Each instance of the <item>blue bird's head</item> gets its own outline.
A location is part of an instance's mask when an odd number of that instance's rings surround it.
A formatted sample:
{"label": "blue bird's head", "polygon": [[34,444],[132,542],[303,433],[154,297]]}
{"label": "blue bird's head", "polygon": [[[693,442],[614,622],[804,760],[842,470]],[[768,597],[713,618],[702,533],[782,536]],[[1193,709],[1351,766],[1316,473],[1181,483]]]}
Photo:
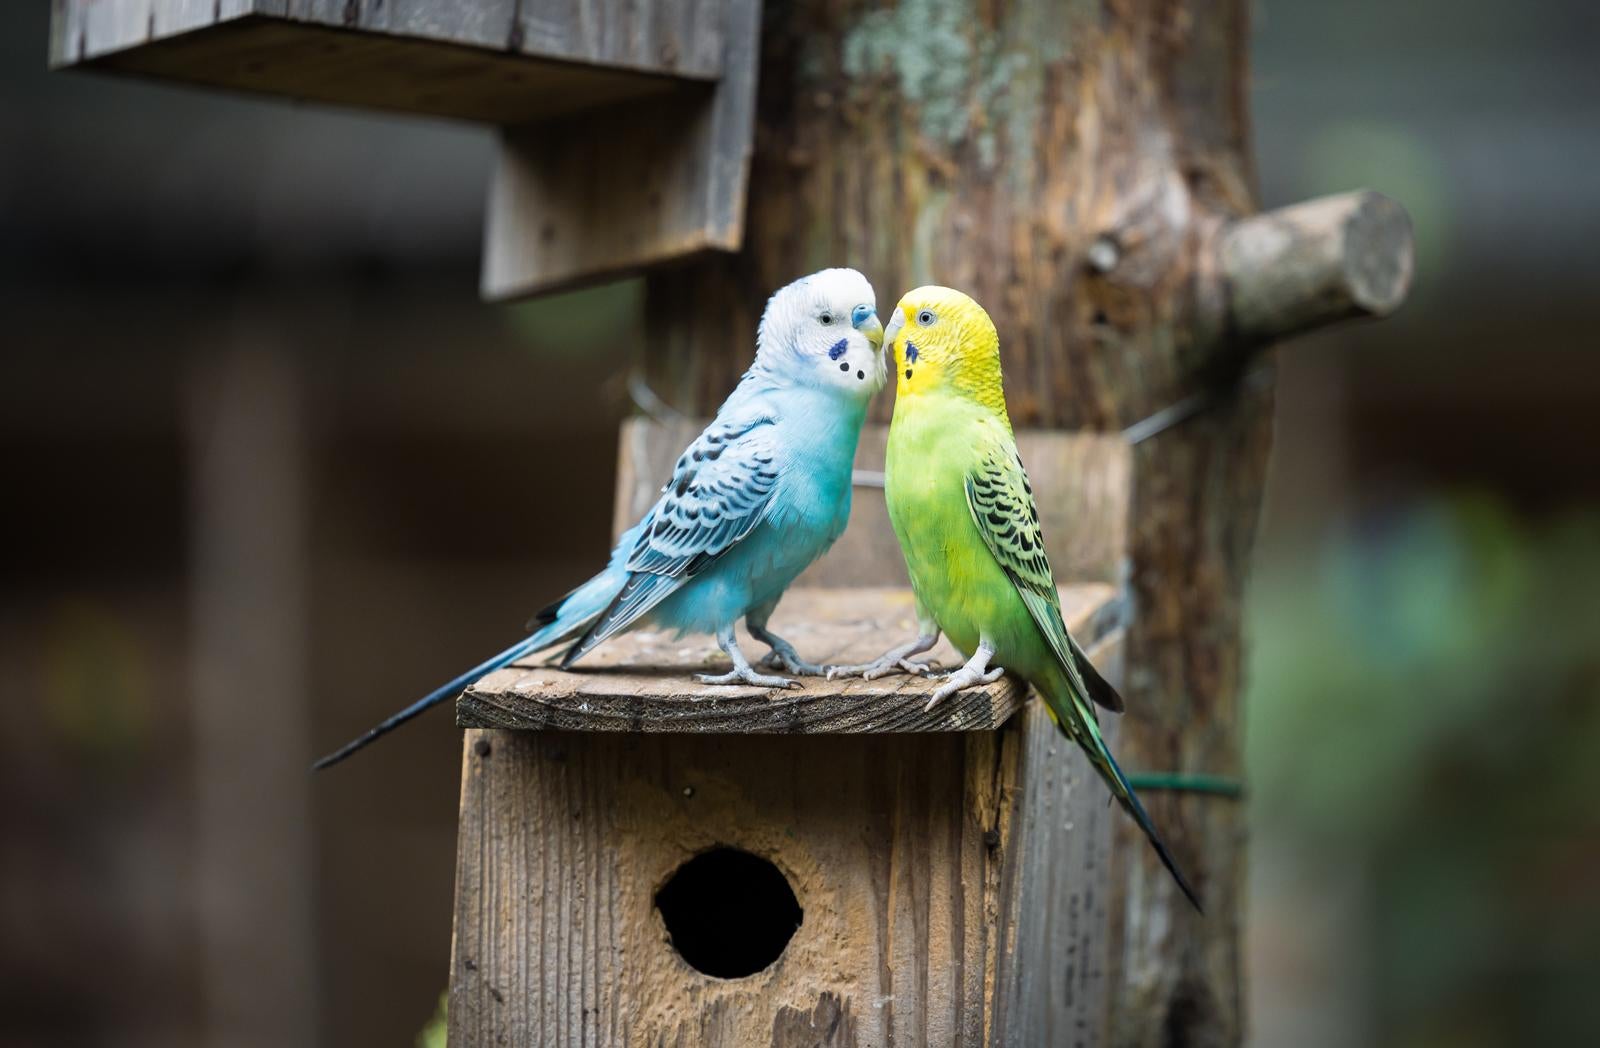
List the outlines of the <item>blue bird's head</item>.
{"label": "blue bird's head", "polygon": [[877,316],[874,291],[864,276],[851,268],[826,269],[797,280],[776,292],[769,301],[759,328],[757,362],[780,378],[865,400],[875,394],[884,385],[883,328]]}

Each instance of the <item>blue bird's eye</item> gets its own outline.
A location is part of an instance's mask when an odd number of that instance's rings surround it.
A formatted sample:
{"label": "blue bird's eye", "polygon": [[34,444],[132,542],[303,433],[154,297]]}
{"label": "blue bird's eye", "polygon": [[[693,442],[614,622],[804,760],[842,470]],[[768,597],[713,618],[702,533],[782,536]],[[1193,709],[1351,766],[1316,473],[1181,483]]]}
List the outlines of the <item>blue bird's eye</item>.
{"label": "blue bird's eye", "polygon": [[819,318],[820,322],[825,326],[832,325],[834,318],[832,313],[824,311]]}

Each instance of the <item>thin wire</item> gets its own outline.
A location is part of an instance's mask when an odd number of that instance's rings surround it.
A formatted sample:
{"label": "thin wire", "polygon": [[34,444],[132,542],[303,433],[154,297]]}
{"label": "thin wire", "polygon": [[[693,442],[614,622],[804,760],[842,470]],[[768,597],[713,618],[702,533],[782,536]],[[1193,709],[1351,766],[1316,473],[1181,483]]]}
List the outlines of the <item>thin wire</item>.
{"label": "thin wire", "polygon": [[1264,365],[1249,371],[1236,385],[1203,389],[1157,411],[1125,428],[1121,433],[1130,445],[1137,445],[1202,413],[1230,398],[1236,391],[1260,385],[1270,374],[1270,366]]}
{"label": "thin wire", "polygon": [[669,404],[652,389],[640,370],[636,369],[629,374],[627,386],[630,399],[639,410],[659,423],[669,424],[685,420],[687,416]]}
{"label": "thin wire", "polygon": [[1201,413],[1213,405],[1220,398],[1211,390],[1204,390],[1185,397],[1175,403],[1161,409],[1125,428],[1121,433],[1130,445],[1137,445]]}
{"label": "thin wire", "polygon": [[1244,785],[1237,779],[1200,773],[1190,774],[1175,772],[1145,772],[1127,775],[1128,784],[1136,791],[1151,792],[1188,792],[1219,796],[1237,799],[1243,797]]}

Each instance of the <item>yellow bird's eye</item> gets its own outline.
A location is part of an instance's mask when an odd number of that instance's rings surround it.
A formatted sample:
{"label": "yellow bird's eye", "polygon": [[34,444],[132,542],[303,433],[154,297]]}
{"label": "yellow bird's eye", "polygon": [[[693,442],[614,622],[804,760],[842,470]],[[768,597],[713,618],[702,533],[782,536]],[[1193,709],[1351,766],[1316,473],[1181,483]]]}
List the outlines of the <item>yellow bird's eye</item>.
{"label": "yellow bird's eye", "polygon": [[919,325],[925,327],[930,326],[936,322],[937,318],[934,313],[928,310],[921,310],[918,314],[916,319]]}

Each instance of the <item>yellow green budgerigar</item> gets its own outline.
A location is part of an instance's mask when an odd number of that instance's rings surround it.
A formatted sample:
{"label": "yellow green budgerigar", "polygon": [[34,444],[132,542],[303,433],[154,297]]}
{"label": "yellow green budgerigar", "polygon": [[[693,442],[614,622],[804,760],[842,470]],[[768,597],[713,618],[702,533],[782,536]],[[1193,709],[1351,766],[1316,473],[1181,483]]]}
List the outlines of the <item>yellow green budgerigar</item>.
{"label": "yellow green budgerigar", "polygon": [[984,309],[966,294],[938,286],[909,291],[895,308],[883,337],[896,365],[897,395],[887,448],[886,491],[889,516],[904,553],[916,602],[920,636],[868,665],[842,668],[842,672],[878,676],[898,670],[921,672],[928,668],[910,657],[933,648],[942,630],[969,660],[934,693],[929,708],[955,692],[1010,672],[1036,688],[1061,731],[1080,746],[1119,802],[1135,820],[1183,892],[1198,909],[1200,903],[1102,739],[1093,703],[1120,713],[1122,698],[1097,672],[1066,629],[1042,538],[1034,497],[1018,453],[1004,400],[997,331]]}

